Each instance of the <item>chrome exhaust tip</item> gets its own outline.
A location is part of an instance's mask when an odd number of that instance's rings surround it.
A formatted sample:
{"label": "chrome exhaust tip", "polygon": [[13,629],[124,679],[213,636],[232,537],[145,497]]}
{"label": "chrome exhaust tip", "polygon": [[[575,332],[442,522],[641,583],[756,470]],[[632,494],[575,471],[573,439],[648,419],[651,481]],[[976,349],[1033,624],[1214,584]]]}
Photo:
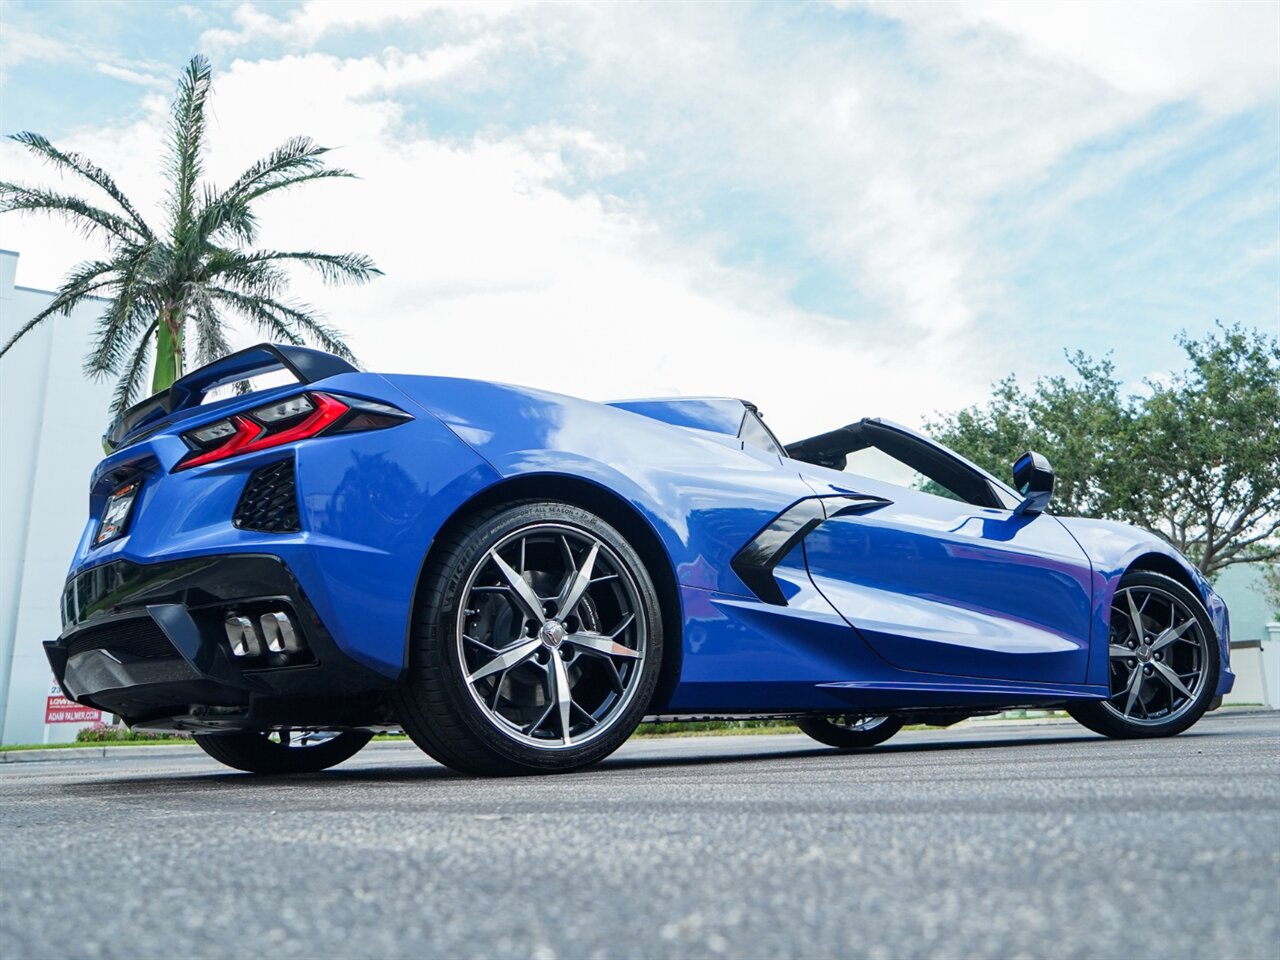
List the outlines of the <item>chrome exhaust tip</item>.
{"label": "chrome exhaust tip", "polygon": [[247,617],[238,615],[230,615],[225,619],[224,626],[232,655],[236,657],[251,657],[260,656],[263,652],[263,643],[252,620]]}
{"label": "chrome exhaust tip", "polygon": [[268,651],[275,653],[297,653],[304,649],[305,645],[300,633],[295,627],[288,615],[283,612],[270,612],[262,615],[259,620]]}

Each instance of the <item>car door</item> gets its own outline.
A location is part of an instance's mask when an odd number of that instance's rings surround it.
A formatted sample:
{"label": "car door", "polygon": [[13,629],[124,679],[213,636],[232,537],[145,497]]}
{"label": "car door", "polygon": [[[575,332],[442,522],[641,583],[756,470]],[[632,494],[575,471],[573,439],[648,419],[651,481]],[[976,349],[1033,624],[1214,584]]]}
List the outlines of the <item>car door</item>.
{"label": "car door", "polygon": [[[786,448],[817,493],[849,492],[880,497],[890,502],[876,508],[832,516],[804,540],[806,561],[815,585],[881,657],[898,668],[925,673],[1043,683],[1083,683],[1086,677],[1091,607],[1090,561],[1065,527],[1052,516],[1016,514],[1017,496],[977,468],[927,438],[883,421],[864,421]],[[890,481],[854,472],[878,473],[863,462],[869,459],[889,468]]]}

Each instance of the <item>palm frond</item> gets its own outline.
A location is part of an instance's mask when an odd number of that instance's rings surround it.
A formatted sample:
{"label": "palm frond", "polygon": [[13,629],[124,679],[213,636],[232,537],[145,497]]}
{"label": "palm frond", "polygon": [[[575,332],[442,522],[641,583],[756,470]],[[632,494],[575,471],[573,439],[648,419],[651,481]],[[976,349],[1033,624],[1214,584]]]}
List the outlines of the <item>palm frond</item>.
{"label": "palm frond", "polygon": [[90,204],[76,196],[8,182],[0,182],[0,212],[16,212],[21,211],[42,212],[65,220],[85,236],[91,236],[97,232],[102,231],[118,239],[133,242],[144,238],[136,226],[129,220]]}
{"label": "palm frond", "polygon": [[265,157],[257,161],[248,168],[220,195],[219,200],[235,200],[263,185],[294,174],[319,170],[323,162],[322,157],[330,149],[317,145],[311,138],[298,136],[287,140]]}
{"label": "palm frond", "polygon": [[354,174],[342,169],[308,171],[286,176],[259,178],[252,185],[234,192],[230,190],[219,195],[208,191],[196,221],[197,234],[203,238],[214,238],[224,231],[245,243],[253,243],[257,234],[257,220],[250,206],[252,201],[274,191],[293,187],[303,183],[330,178],[353,178]]}
{"label": "palm frond", "polygon": [[149,366],[149,359],[151,340],[159,321],[154,319],[141,336],[134,349],[128,365],[119,379],[113,392],[112,412],[118,414],[127,409],[136,401]]}
{"label": "palm frond", "polygon": [[292,327],[294,320],[289,314],[293,309],[270,298],[248,295],[225,287],[207,286],[207,290],[214,299],[219,300],[250,321],[264,334],[294,345],[302,345],[306,342]]}
{"label": "palm frond", "polygon": [[302,330],[307,337],[329,352],[345,359],[357,366],[358,360],[343,339],[343,332],[338,328],[325,323],[318,318],[302,310],[294,310],[290,313],[294,325]]}
{"label": "palm frond", "polygon": [[93,261],[81,264],[68,278],[50,303],[12,335],[0,350],[0,357],[4,356],[20,338],[50,317],[58,314],[67,315],[84,299],[94,293],[118,282],[116,278],[98,279],[102,274],[116,269],[116,264],[111,262]]}
{"label": "palm frond", "polygon": [[211,308],[206,316],[195,325],[196,335],[196,364],[202,366],[228,355],[232,352],[232,347],[225,334],[224,326],[216,310]]}
{"label": "palm frond", "polygon": [[229,354],[232,349],[226,337],[224,323],[206,283],[189,283],[184,286],[182,302],[183,314],[190,322],[195,334],[195,361],[197,365],[204,365]]}
{"label": "palm frond", "polygon": [[255,296],[275,297],[284,286],[287,278],[282,270],[273,263],[252,260],[251,256],[235,250],[220,250],[208,258],[203,276],[206,280],[218,279],[220,285],[239,288],[240,292]]}
{"label": "palm frond", "polygon": [[154,235],[145,221],[108,174],[82,154],[62,151],[52,145],[48,139],[36,133],[25,131],[9,136],[14,140],[54,165],[68,169],[99,187],[121,207],[143,236],[150,238]]}
{"label": "palm frond", "polygon": [[210,287],[210,293],[228,304],[252,321],[265,333],[299,345],[310,339],[324,349],[353,363],[357,362],[354,355],[342,340],[342,331],[321,321],[305,304],[288,304],[271,298],[249,297],[236,291],[224,288]]}
{"label": "palm frond", "polygon": [[206,186],[202,203],[196,219],[195,234],[207,243],[222,235],[228,235],[231,239],[244,243],[253,243],[257,234],[257,219],[248,203],[236,198],[220,198],[212,188]]}
{"label": "palm frond", "polygon": [[326,254],[313,251],[287,252],[286,251],[253,251],[244,255],[244,262],[254,264],[263,264],[272,262],[291,261],[302,263],[319,273],[325,282],[336,285],[347,283],[359,284],[367,282],[383,273],[369,256],[354,253]]}
{"label": "palm frond", "polygon": [[170,202],[170,213],[175,237],[183,235],[191,221],[195,204],[195,188],[202,171],[201,153],[205,126],[205,108],[211,88],[211,66],[205,57],[198,55],[192,58],[180,79],[172,109],[169,169],[172,179]]}
{"label": "palm frond", "polygon": [[333,168],[314,171],[274,180],[268,183],[261,183],[240,195],[240,199],[246,202],[256,199],[264,195],[277,190],[293,187],[303,183],[324,179],[334,178],[357,179],[356,174],[341,168]]}
{"label": "palm frond", "polygon": [[127,354],[137,329],[158,315],[158,306],[149,294],[151,288],[140,281],[148,261],[149,249],[144,249],[119,263],[120,276],[115,297],[99,320],[92,347],[84,362],[84,371],[92,380],[116,372]]}

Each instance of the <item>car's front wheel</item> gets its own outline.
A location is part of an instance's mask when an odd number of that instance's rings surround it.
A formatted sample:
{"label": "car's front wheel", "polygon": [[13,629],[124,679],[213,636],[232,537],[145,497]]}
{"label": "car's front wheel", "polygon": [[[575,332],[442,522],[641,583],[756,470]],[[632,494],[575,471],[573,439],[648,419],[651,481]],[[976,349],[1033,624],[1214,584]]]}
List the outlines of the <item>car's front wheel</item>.
{"label": "car's front wheel", "polygon": [[1075,720],[1094,731],[1114,738],[1144,738],[1177,735],[1203,716],[1216,692],[1220,670],[1219,654],[1212,624],[1200,600],[1181,583],[1160,574],[1139,570],[1123,577],[1112,602],[1108,648],[1110,695],[1107,700],[1083,702],[1066,707]]}
{"label": "car's front wheel", "polygon": [[422,749],[445,765],[468,774],[501,775],[567,771],[593,763],[612,753],[628,738],[643,716],[658,680],[662,656],[662,627],[656,590],[640,556],[620,532],[592,512],[566,503],[542,501],[516,504],[477,515],[438,545],[417,602],[411,630],[408,671],[394,698],[401,726]]}
{"label": "car's front wheel", "polygon": [[902,729],[904,722],[900,719],[885,715],[842,715],[838,716],[803,717],[795,721],[802,731],[819,742],[842,749],[865,749],[884,742]]}
{"label": "car's front wheel", "polygon": [[326,731],[286,729],[277,731],[198,734],[194,737],[197,744],[212,758],[232,768],[260,774],[290,774],[318,772],[347,760],[365,746],[373,735],[367,731]]}

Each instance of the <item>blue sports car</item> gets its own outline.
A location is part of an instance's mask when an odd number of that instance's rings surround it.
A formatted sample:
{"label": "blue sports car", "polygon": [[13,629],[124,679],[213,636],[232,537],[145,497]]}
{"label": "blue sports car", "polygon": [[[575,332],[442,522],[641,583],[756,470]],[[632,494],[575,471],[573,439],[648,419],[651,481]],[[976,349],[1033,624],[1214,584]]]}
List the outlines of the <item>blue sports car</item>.
{"label": "blue sports car", "polygon": [[[1185,731],[1230,688],[1227,609],[1196,568],[1157,536],[1122,524],[1046,515],[1054,474],[1042,456],[1027,452],[1014,466],[1012,487],[922,435],[884,420],[866,418],[792,444],[779,443],[750,402],[712,397],[598,403],[494,382],[361,372],[335,356],[301,347],[262,344],[202,367],[118,418],[105,439],[111,451],[91,477],[90,512],[62,598],[63,633],[45,649],[66,695],[144,728],[186,730],[219,762],[256,773],[320,771],[355,754],[377,730],[402,729],[429,755],[460,772],[499,775],[575,770],[610,755],[644,719],[790,717],[814,739],[845,750],[880,744],[908,722],[940,725],[1017,706],[1062,707],[1088,728],[1113,737],[1159,737]],[[297,382],[212,399],[214,389],[283,371]]]}

